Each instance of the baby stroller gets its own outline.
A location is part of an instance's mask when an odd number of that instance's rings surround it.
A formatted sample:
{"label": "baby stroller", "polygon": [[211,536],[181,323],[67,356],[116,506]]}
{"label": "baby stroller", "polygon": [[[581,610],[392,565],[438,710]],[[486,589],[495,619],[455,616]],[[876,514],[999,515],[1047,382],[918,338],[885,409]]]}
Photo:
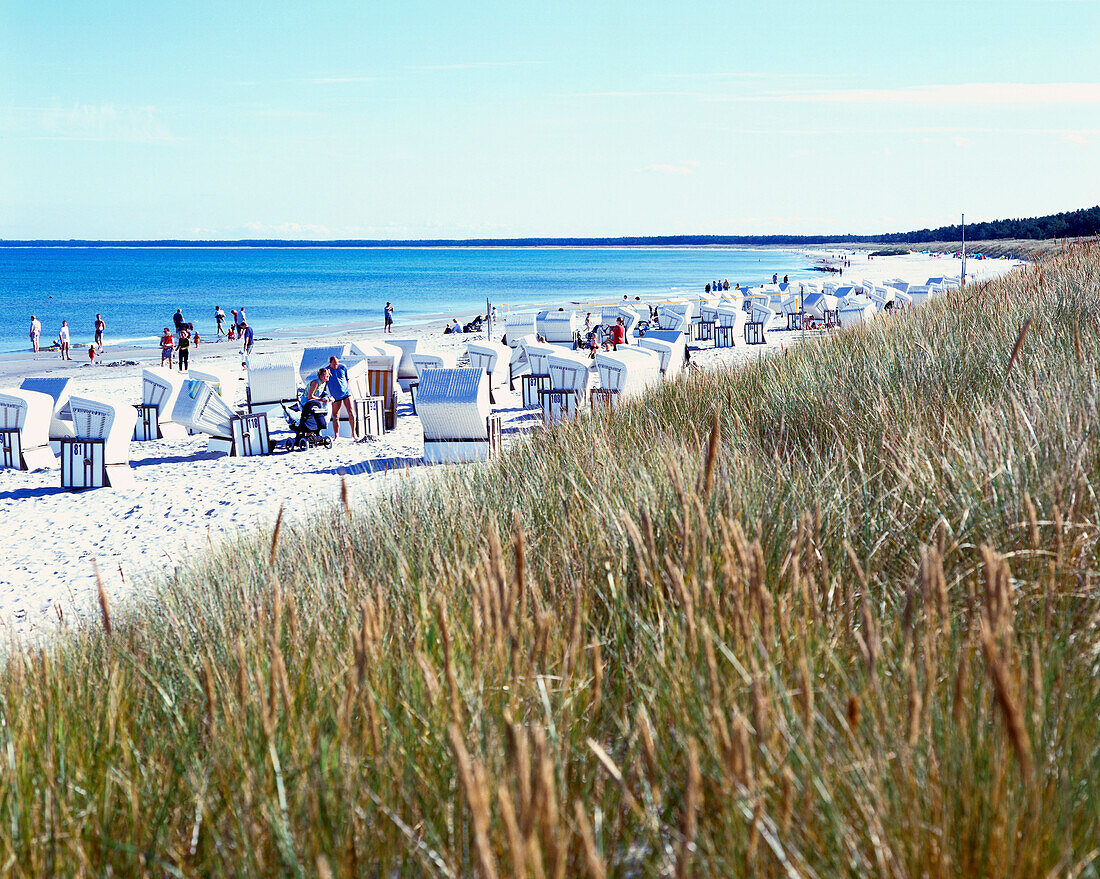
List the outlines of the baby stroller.
{"label": "baby stroller", "polygon": [[293,434],[284,444],[287,451],[314,448],[322,445],[326,448],[332,448],[332,437],[322,436],[320,432],[328,426],[324,403],[316,401],[307,401],[301,406],[294,404],[288,409],[284,403],[282,407],[287,424]]}

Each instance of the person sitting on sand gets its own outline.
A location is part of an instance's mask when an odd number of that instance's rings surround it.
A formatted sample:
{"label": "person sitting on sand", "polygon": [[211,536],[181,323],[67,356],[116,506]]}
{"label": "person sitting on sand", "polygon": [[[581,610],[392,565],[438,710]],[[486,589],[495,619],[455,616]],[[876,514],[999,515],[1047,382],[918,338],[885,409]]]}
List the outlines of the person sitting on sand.
{"label": "person sitting on sand", "polygon": [[171,369],[172,365],[174,349],[174,341],[173,336],[168,327],[165,327],[160,341],[161,347],[161,366]]}
{"label": "person sitting on sand", "polygon": [[449,331],[451,334],[462,333],[461,327],[457,319],[458,318],[453,318],[451,326],[449,327]]}

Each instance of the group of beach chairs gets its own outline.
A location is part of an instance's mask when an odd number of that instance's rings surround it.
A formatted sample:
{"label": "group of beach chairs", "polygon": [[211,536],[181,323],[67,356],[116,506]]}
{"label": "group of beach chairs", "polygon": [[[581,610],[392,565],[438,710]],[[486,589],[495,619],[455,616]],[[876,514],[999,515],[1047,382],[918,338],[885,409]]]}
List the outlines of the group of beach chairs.
{"label": "group of beach chairs", "polygon": [[[129,462],[130,442],[205,435],[209,450],[234,455],[267,454],[274,450],[267,417],[283,413],[293,433],[287,448],[311,447],[325,424],[308,425],[289,414],[301,403],[302,389],[334,355],[347,367],[354,410],[363,436],[379,436],[396,427],[398,392],[408,393],[423,430],[425,463],[456,463],[486,460],[501,447],[501,415],[492,413],[500,389],[519,390],[523,408],[538,410],[545,424],[575,417],[587,409],[614,408],[619,402],[679,373],[688,362],[688,340],[711,340],[716,347],[763,341],[765,332],[851,325],[870,321],[882,312],[909,308],[959,285],[957,278],[939,277],[917,286],[897,280],[843,284],[832,281],[768,285],[693,301],[687,298],[659,305],[655,319],[648,306],[625,302],[601,308],[598,319],[605,325],[624,324],[627,342],[605,350],[588,348],[582,343],[578,311],[562,308],[508,314],[503,341],[470,341],[463,366],[441,354],[416,352],[417,341],[367,342],[307,348],[295,353],[249,355],[247,362],[245,400],[237,404],[239,373],[209,368],[182,373],[157,367],[143,370],[141,404],[123,405],[71,395],[69,378],[27,378],[18,389],[0,389],[0,467],[34,470],[61,466],[63,488],[126,486],[134,482]],[[341,435],[350,436],[350,422],[340,422]]]}

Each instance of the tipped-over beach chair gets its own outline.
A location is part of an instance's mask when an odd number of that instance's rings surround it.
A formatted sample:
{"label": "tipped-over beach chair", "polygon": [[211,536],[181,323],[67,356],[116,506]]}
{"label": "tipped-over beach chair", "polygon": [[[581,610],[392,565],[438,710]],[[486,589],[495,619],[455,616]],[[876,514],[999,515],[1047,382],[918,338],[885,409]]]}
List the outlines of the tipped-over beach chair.
{"label": "tipped-over beach chair", "polygon": [[60,440],[75,436],[69,406],[71,378],[27,378],[22,381],[19,389],[34,391],[47,394],[53,401],[53,410],[51,416],[49,432],[51,448],[55,455],[60,453]]}
{"label": "tipped-over beach chair", "polygon": [[281,413],[282,405],[296,402],[299,395],[299,371],[301,364],[301,352],[280,354],[251,354],[247,360],[247,382],[246,395],[247,407],[250,412]]}
{"label": "tipped-over beach chair", "polygon": [[61,484],[63,488],[74,489],[104,487],[127,487],[134,484],[134,476],[129,464],[129,448],[137,418],[137,410],[131,405],[122,405],[72,396],[69,401],[69,408],[72,416],[74,437],[61,440]]}
{"label": "tipped-over beach chair", "polygon": [[213,387],[216,393],[232,406],[235,402],[242,377],[239,370],[232,370],[220,367],[205,365],[201,368],[191,367],[188,371],[188,378],[208,383]]}
{"label": "tipped-over beach chair", "polygon": [[548,310],[539,311],[536,317],[536,332],[547,342],[573,344],[578,328],[577,312],[573,310],[556,309]]}
{"label": "tipped-over beach chair", "polygon": [[550,422],[576,416],[587,403],[591,361],[587,354],[557,348],[546,354],[547,371],[550,377],[550,388],[539,392],[540,404],[544,420]]}
{"label": "tipped-over beach chair", "polygon": [[485,461],[500,448],[500,416],[491,416],[489,397],[489,378],[481,368],[429,368],[421,374],[417,400],[418,411],[424,434],[424,462],[430,464]]}
{"label": "tipped-over beach chair", "polygon": [[160,367],[144,368],[142,374],[142,403],[137,406],[138,418],[133,439],[140,441],[163,439],[180,439],[186,437],[187,431],[184,426],[172,421],[172,413],[181,388],[187,379],[181,372]]}
{"label": "tipped-over beach chair", "polygon": [[48,394],[36,391],[16,389],[5,389],[0,392],[0,468],[27,470],[47,469],[56,466],[57,460],[50,446],[49,431],[54,402]]}
{"label": "tipped-over beach chair", "polygon": [[203,433],[209,437],[208,446],[209,450],[230,453],[232,449],[232,421],[235,413],[225,400],[216,393],[213,386],[206,382],[188,379],[183,385],[172,412],[172,420],[197,433]]}

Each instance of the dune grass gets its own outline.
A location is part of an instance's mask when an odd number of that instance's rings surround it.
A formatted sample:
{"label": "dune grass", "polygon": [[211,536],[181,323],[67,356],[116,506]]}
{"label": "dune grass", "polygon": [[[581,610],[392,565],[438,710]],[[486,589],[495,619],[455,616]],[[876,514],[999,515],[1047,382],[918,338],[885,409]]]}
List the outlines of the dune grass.
{"label": "dune grass", "polygon": [[691,373],[614,412],[541,432],[493,464],[396,478],[369,507],[320,511],[310,524],[242,538],[164,585],[152,607],[101,620],[38,650],[15,652],[0,675],[0,863],[16,875],[708,876],[1095,876],[1100,822],[1100,603],[1096,592],[1100,306],[1100,250],[1082,247],[1011,277],[943,297],[918,310],[729,372]]}

